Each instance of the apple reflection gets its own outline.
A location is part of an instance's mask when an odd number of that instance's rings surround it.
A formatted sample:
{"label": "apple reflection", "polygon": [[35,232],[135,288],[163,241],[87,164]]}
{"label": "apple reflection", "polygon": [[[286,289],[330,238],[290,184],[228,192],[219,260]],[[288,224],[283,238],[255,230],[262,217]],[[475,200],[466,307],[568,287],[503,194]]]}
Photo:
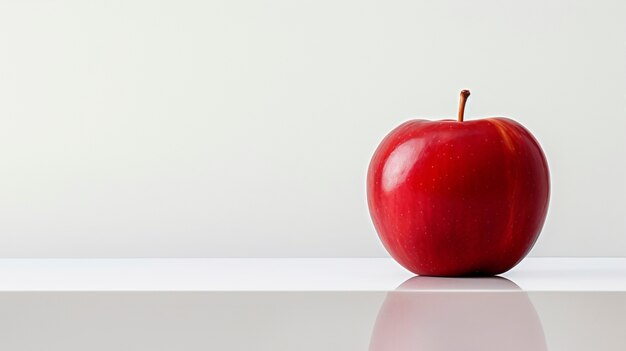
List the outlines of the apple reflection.
{"label": "apple reflection", "polygon": [[547,349],[544,333],[537,313],[527,294],[511,281],[500,277],[478,278],[443,278],[416,276],[401,284],[396,290],[389,292],[379,312],[370,341],[370,351],[439,350],[445,351],[456,350],[527,350],[539,351]]}

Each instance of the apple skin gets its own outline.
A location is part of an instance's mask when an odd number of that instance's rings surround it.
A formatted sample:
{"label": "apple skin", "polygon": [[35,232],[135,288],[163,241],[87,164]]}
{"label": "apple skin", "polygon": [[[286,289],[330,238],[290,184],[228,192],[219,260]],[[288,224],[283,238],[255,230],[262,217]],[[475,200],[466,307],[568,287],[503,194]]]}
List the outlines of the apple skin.
{"label": "apple skin", "polygon": [[547,214],[550,192],[549,170],[545,156],[539,144],[529,131],[511,119],[496,117],[461,122],[453,120],[430,121],[426,120],[411,120],[399,126],[387,135],[374,153],[367,174],[367,193],[369,210],[375,227],[384,246],[394,259],[413,273],[431,276],[454,276],[495,275],[509,270],[525,257],[538,238]]}

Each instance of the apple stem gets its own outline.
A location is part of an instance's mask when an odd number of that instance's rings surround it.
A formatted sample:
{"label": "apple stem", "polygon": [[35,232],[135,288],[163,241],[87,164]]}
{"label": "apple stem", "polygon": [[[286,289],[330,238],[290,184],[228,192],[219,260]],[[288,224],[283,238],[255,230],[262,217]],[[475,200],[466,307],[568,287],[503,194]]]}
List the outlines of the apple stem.
{"label": "apple stem", "polygon": [[465,106],[467,100],[470,95],[470,91],[468,90],[462,90],[460,93],[460,100],[458,112],[458,122],[463,122]]}

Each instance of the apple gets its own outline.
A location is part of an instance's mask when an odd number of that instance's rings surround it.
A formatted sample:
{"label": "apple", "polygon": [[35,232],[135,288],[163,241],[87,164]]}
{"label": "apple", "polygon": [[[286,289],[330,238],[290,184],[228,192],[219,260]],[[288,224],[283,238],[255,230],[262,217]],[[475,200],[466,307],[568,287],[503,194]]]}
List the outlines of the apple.
{"label": "apple", "polygon": [[420,119],[405,122],[393,130],[381,141],[370,162],[367,178],[367,195],[369,209],[373,223],[384,246],[395,260],[409,270],[419,275],[445,276],[495,275],[509,270],[525,257],[538,238],[547,214],[550,192],[549,170],[545,156],[538,142],[529,131],[520,124],[508,118],[497,117],[463,121],[465,105],[470,92],[462,90],[457,120],[432,121]]}
{"label": "apple", "polygon": [[393,291],[389,292],[379,311],[370,340],[370,351],[446,350],[525,350],[539,351],[547,350],[546,339],[540,319],[527,293],[523,291],[514,283],[501,277],[493,277],[473,279],[467,278],[443,278],[418,276],[412,278]]}

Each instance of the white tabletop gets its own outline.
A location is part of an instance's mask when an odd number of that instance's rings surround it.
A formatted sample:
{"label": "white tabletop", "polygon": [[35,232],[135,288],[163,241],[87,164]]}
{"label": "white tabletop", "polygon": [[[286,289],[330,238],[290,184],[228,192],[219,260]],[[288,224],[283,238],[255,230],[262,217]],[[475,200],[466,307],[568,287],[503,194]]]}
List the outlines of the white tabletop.
{"label": "white tabletop", "polygon": [[[171,259],[0,259],[0,291],[391,291],[414,276],[389,258],[313,258]],[[626,258],[526,258],[521,264],[501,276],[511,281],[525,291],[626,291]],[[503,290],[501,286],[492,284],[493,280],[466,278],[449,280],[423,280],[416,284],[404,284],[413,290]]]}

